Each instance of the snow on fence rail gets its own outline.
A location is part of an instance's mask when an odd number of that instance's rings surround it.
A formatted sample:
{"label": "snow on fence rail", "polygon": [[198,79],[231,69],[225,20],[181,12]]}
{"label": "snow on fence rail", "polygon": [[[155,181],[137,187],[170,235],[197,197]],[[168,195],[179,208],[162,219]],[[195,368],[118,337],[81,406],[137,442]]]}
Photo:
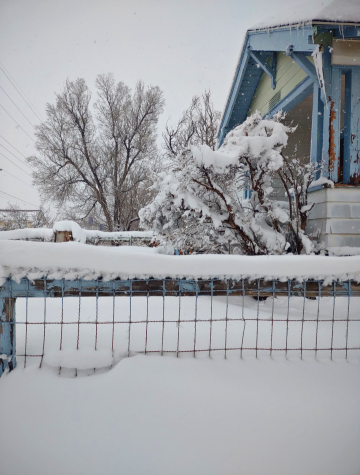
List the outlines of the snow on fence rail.
{"label": "snow on fence rail", "polygon": [[93,230],[87,230],[80,227],[77,223],[70,221],[61,221],[55,223],[53,228],[29,228],[6,231],[0,231],[0,240],[15,240],[38,241],[43,241],[47,242],[54,241],[60,242],[69,241],[74,241],[83,243],[106,242],[118,242],[125,241],[132,245],[133,242],[142,241],[151,242],[154,236],[152,231],[130,231],[108,232]]}
{"label": "snow on fence rail", "polygon": [[76,242],[48,243],[12,241],[3,240],[0,246],[0,373],[15,366],[17,360],[25,365],[38,359],[40,363],[61,368],[61,372],[86,372],[110,367],[122,358],[138,353],[151,353],[183,355],[235,356],[242,357],[244,352],[257,356],[262,354],[327,355],[331,358],[336,354],[346,358],[360,355],[360,319],[356,297],[360,296],[360,257],[290,256],[266,256],[258,257],[221,255],[178,256],[164,255],[159,248],[114,247],[110,248],[89,246]]}

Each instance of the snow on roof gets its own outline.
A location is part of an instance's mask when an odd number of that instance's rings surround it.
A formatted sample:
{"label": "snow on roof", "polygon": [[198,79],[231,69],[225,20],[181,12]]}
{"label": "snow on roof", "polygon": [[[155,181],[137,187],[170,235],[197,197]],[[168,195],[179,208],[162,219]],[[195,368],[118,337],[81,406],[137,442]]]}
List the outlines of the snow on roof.
{"label": "snow on roof", "polygon": [[309,3],[294,4],[293,6],[273,15],[265,20],[254,25],[250,30],[254,30],[278,27],[288,25],[296,25],[318,21],[322,22],[349,23],[360,23],[360,4],[359,0],[334,0],[330,2],[328,1],[323,2],[319,5],[319,1],[313,1]]}

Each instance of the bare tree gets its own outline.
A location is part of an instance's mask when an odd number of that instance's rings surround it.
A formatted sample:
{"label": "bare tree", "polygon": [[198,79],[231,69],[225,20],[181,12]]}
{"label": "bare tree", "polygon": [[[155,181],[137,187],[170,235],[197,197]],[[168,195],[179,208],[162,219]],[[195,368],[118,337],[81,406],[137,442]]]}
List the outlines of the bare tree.
{"label": "bare tree", "polygon": [[146,187],[151,170],[157,165],[158,155],[156,144],[156,128],[159,116],[163,110],[164,104],[162,92],[158,87],[152,86],[146,87],[140,80],[136,85],[133,93],[123,82],[116,83],[112,74],[98,76],[96,80],[97,99],[94,105],[95,113],[91,111],[91,93],[83,78],[73,82],[68,80],[62,92],[56,95],[56,103],[46,105],[47,120],[36,128],[36,148],[39,155],[27,158],[34,170],[33,177],[43,199],[54,201],[63,215],[80,220],[92,215],[110,231],[128,229],[132,221],[136,220],[138,211],[144,204],[141,195]]}
{"label": "bare tree", "polygon": [[164,141],[163,147],[165,151],[165,155],[169,158],[174,158],[191,145],[197,145],[206,144],[214,151],[217,144],[217,132],[221,116],[220,112],[215,110],[211,99],[211,95],[210,91],[206,91],[201,97],[194,96],[189,107],[183,113],[182,117],[175,126],[166,125],[165,132],[162,134]]}

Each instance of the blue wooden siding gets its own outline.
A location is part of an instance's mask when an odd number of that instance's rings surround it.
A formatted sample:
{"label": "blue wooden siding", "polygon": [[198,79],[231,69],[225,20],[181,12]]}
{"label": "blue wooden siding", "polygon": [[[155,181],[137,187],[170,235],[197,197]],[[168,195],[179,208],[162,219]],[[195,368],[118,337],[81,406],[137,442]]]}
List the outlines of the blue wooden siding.
{"label": "blue wooden siding", "polygon": [[[313,78],[308,78],[307,74],[291,56],[286,56],[284,52],[276,53],[277,57],[276,84],[275,90],[272,87],[271,81],[267,75],[263,73],[261,77],[251,103],[251,105],[247,113],[248,117],[257,110],[261,111],[262,116],[271,115],[279,110],[289,111],[299,103],[306,97],[312,93],[312,88]],[[295,100],[299,95],[299,101]]]}

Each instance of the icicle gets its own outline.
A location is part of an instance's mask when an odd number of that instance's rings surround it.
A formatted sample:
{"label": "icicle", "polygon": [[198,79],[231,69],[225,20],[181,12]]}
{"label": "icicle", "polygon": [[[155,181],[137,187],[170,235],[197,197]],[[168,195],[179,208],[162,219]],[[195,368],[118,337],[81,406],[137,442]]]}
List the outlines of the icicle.
{"label": "icicle", "polygon": [[326,106],[327,104],[327,100],[325,88],[325,84],[323,72],[323,60],[322,56],[323,52],[321,45],[317,45],[317,46],[313,53],[312,52],[312,56],[314,59],[314,66],[315,66],[318,79],[320,87],[323,92]]}
{"label": "icicle", "polygon": [[344,25],[345,24],[341,23],[339,25],[339,32],[342,36],[344,40]]}

